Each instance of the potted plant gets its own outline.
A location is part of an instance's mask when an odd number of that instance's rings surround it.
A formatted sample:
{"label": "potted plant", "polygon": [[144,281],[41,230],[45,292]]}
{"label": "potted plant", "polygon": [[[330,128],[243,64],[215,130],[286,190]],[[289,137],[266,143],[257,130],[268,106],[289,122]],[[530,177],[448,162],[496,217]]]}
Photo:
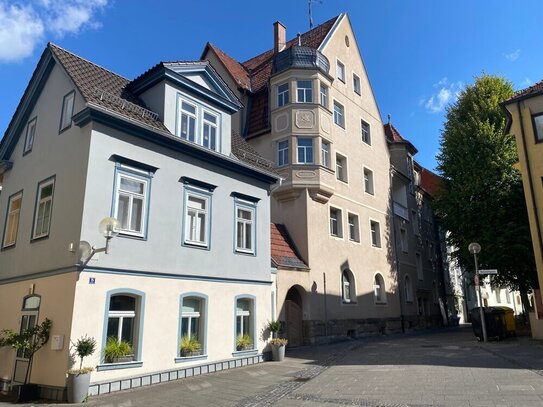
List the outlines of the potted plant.
{"label": "potted plant", "polygon": [[252,339],[249,335],[245,334],[238,334],[237,338],[236,339],[236,347],[238,351],[251,350],[253,349],[253,343]]}
{"label": "potted plant", "polygon": [[72,343],[75,349],[75,353],[80,359],[80,365],[78,369],[71,369],[67,371],[68,376],[67,385],[67,395],[69,403],[80,403],[84,401],[87,396],[90,382],[90,374],[94,369],[91,367],[82,367],[84,357],[92,355],[96,348],[96,341],[91,337],[84,336],[80,338],[74,343]]}
{"label": "potted plant", "polygon": [[202,351],[202,347],[200,343],[196,337],[189,337],[188,335],[184,335],[181,340],[180,348],[182,357],[188,357],[197,356],[201,355]]}
{"label": "potted plant", "polygon": [[33,327],[25,329],[18,333],[8,329],[3,330],[2,333],[4,336],[0,341],[0,346],[10,346],[29,360],[25,376],[24,384],[18,387],[17,402],[28,402],[39,398],[39,389],[38,385],[29,383],[34,355],[40,348],[48,342],[52,325],[52,321],[46,318],[42,323]]}
{"label": "potted plant", "polygon": [[283,338],[274,338],[269,341],[272,351],[272,359],[275,361],[283,361],[285,356],[285,351],[287,343],[288,345],[288,340]]}
{"label": "potted plant", "polygon": [[106,346],[104,349],[104,355],[106,363],[120,363],[129,362],[133,360],[132,348],[130,343],[123,340],[119,341],[116,337],[108,337],[106,342]]}

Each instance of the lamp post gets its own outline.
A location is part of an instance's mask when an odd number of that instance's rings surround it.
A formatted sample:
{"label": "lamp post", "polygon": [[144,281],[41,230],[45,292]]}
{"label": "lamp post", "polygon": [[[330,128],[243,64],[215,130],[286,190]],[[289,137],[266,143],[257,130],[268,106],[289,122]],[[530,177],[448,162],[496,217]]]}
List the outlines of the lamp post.
{"label": "lamp post", "polygon": [[105,217],[99,224],[99,232],[103,235],[106,240],[105,246],[99,248],[90,245],[90,243],[86,241],[80,241],[78,249],[78,264],[84,268],[95,254],[103,252],[108,255],[109,251],[109,243],[111,239],[118,235],[120,224],[117,219],[110,217]]}
{"label": "lamp post", "polygon": [[474,258],[475,268],[475,280],[478,292],[479,305],[480,311],[480,315],[482,327],[483,337],[484,342],[487,342],[487,337],[485,317],[484,313],[482,297],[479,278],[479,272],[478,268],[477,255],[481,250],[480,244],[476,243],[470,243],[468,247],[469,252],[473,254]]}

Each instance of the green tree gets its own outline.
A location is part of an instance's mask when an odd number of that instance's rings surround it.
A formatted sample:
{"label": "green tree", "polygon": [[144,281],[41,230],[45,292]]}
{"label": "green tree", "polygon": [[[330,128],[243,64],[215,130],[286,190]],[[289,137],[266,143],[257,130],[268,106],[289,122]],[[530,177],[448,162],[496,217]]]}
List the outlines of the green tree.
{"label": "green tree", "polygon": [[448,108],[440,143],[440,151],[437,157],[439,171],[444,179],[435,203],[442,220],[443,227],[450,232],[448,242],[457,248],[456,255],[463,269],[473,271],[474,261],[467,248],[470,242],[481,243],[482,249],[478,257],[481,268],[498,268],[499,275],[493,278],[493,283],[521,291],[524,308],[528,309],[527,292],[538,285],[527,212],[524,198],[521,175],[514,165],[518,160],[514,135],[505,134],[506,117],[499,103],[514,95],[512,84],[504,78],[483,74],[461,92],[456,102]]}

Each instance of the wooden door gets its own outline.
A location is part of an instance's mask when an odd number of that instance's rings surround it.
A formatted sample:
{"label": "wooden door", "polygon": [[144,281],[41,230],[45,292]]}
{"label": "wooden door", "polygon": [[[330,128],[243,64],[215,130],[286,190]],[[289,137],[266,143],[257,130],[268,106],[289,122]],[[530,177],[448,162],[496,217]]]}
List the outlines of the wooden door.
{"label": "wooden door", "polygon": [[286,312],[287,332],[288,346],[290,347],[301,346],[303,343],[302,320],[302,308],[292,300],[286,300]]}

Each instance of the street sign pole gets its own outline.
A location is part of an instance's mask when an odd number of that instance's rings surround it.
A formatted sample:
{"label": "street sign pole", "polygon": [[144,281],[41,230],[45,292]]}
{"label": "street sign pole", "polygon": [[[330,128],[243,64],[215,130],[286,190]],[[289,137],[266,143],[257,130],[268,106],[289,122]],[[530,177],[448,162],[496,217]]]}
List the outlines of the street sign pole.
{"label": "street sign pole", "polygon": [[480,314],[483,335],[483,339],[486,344],[487,341],[487,337],[486,324],[483,306],[483,302],[480,284],[479,283],[479,274],[477,258],[477,253],[472,253],[474,254],[475,268],[475,273],[476,279],[479,298]]}

